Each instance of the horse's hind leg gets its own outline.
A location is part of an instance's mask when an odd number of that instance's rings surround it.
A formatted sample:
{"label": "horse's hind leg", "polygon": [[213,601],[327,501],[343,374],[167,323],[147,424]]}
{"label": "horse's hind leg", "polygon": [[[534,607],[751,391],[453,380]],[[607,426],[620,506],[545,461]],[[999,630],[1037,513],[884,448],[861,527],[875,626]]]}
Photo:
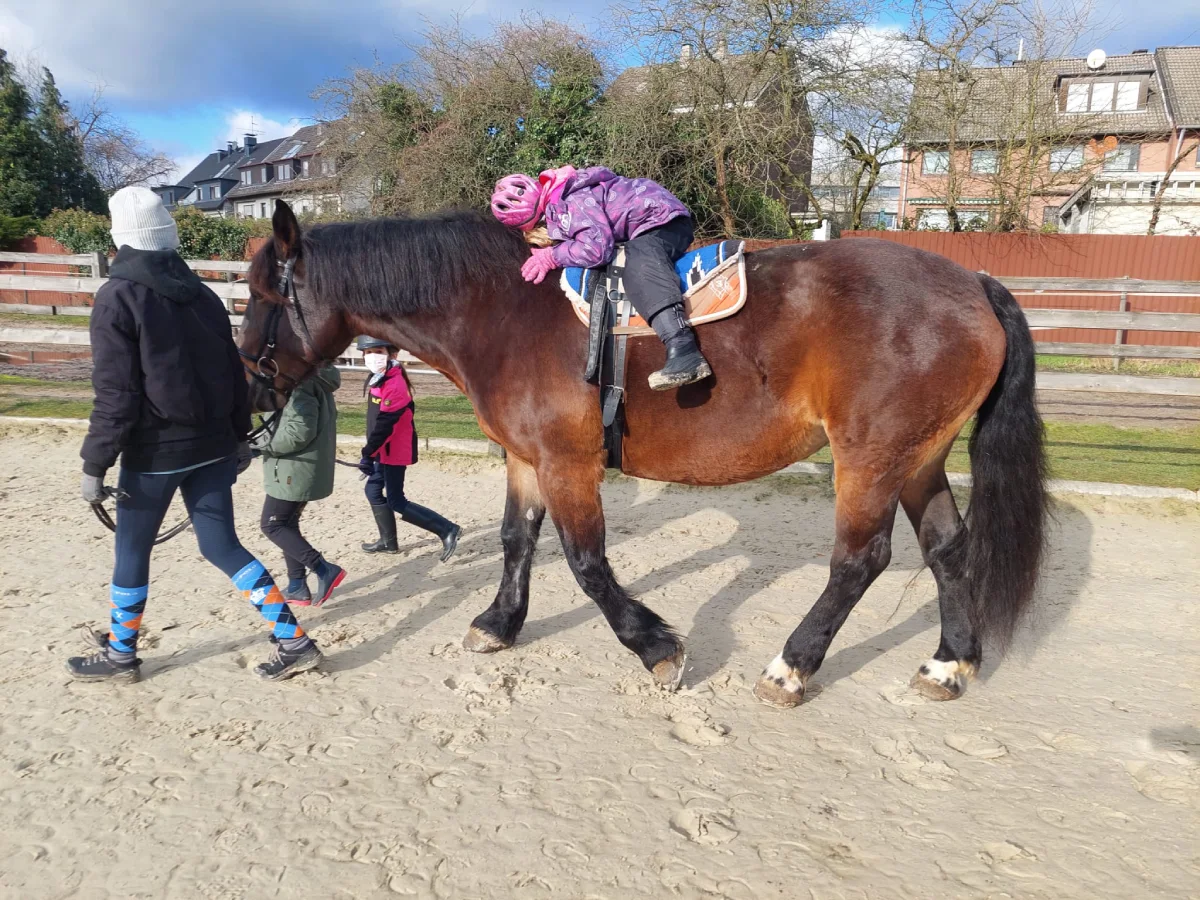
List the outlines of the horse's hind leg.
{"label": "horse's hind leg", "polygon": [[924,560],[934,575],[938,588],[941,623],[941,637],[934,657],[922,665],[912,680],[912,685],[927,697],[939,700],[955,699],[965,691],[967,682],[977,671],[981,661],[981,644],[968,615],[970,587],[963,566],[967,534],[944,471],[943,455],[911,478],[901,493],[901,502],[917,534]]}
{"label": "horse's hind leg", "polygon": [[504,572],[498,593],[491,606],[473,621],[463,642],[465,649],[475,652],[493,652],[511,647],[515,642],[527,615],[531,568],[545,511],[536,475],[532,467],[510,454],[507,458],[507,495],[501,537],[504,553]]}
{"label": "horse's hind leg", "polygon": [[621,643],[637,655],[659,686],[675,691],[682,679],[686,655],[682,642],[656,613],[633,599],[615,579],[605,553],[605,528],[599,485],[604,471],[597,460],[557,462],[538,472],[547,507],[556,526],[570,567],[582,589],[598,606]]}
{"label": "horse's hind leg", "polygon": [[845,467],[839,463],[836,508],[836,539],[826,588],[788,640],[782,652],[767,666],[754,689],[755,697],[771,705],[790,708],[802,702],[808,678],[819,668],[835,635],[868,587],[889,564],[891,555],[891,537],[900,485],[888,477],[880,478],[868,469]]}

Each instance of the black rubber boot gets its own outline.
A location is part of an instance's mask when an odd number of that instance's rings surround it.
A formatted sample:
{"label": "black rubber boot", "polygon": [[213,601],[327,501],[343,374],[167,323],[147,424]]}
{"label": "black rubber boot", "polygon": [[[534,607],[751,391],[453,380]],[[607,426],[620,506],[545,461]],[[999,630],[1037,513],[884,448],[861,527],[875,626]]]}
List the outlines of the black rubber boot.
{"label": "black rubber boot", "polygon": [[682,305],[675,305],[655,315],[651,323],[654,329],[666,347],[666,364],[648,377],[648,383],[652,390],[665,391],[703,380],[712,375],[711,367],[700,351],[692,327],[687,324]]}
{"label": "black rubber boot", "polygon": [[375,542],[361,544],[362,550],[368,553],[397,553],[399,549],[398,545],[395,515],[388,505],[372,505],[372,511],[381,537]]}
{"label": "black rubber boot", "polygon": [[433,511],[417,504],[409,502],[401,516],[402,520],[417,527],[437,535],[442,540],[443,550],[439,559],[444,562],[454,553],[461,533],[461,528]]}

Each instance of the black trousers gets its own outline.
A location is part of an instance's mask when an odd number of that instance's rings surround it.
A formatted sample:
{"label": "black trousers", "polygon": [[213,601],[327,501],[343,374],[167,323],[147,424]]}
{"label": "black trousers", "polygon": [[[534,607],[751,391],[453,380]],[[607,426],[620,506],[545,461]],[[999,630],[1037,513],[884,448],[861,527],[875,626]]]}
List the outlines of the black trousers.
{"label": "black trousers", "polygon": [[265,500],[261,518],[261,529],[265,536],[283,551],[290,580],[301,580],[322,561],[322,556],[307,540],[300,531],[299,520],[307,504],[303,502],[281,500],[267,496]]}
{"label": "black trousers", "polygon": [[406,466],[382,464],[376,460],[373,473],[369,476],[364,485],[364,490],[369,502],[373,506],[389,506],[395,514],[403,515],[408,504],[404,491]]}
{"label": "black trousers", "polygon": [[674,265],[687,251],[694,237],[694,225],[690,217],[680,216],[659,227],[644,233],[625,244],[625,268],[623,279],[627,296],[638,313],[648,322],[659,312],[683,301],[680,281]]}

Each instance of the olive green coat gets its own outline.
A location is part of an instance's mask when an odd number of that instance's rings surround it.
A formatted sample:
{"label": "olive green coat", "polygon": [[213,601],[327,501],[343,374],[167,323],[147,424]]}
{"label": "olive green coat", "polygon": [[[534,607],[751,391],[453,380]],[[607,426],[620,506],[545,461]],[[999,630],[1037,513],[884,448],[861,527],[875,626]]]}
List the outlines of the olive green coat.
{"label": "olive green coat", "polygon": [[336,451],[336,429],[337,413],[333,393],[341,384],[340,373],[331,365],[326,365],[294,390],[280,417],[277,428],[269,441],[258,445],[263,457],[264,488],[268,496],[281,500],[303,502],[321,500],[333,492]]}

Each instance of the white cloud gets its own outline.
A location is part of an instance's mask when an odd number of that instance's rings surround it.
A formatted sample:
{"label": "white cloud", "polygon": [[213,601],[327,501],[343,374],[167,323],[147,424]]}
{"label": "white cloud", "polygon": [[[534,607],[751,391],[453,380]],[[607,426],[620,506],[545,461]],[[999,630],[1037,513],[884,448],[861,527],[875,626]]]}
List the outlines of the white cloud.
{"label": "white cloud", "polygon": [[255,134],[261,140],[269,140],[290,135],[306,123],[300,117],[294,117],[283,122],[270,118],[264,114],[245,109],[234,109],[225,115],[226,130],[218,141],[234,141],[241,142],[245,134]]}

